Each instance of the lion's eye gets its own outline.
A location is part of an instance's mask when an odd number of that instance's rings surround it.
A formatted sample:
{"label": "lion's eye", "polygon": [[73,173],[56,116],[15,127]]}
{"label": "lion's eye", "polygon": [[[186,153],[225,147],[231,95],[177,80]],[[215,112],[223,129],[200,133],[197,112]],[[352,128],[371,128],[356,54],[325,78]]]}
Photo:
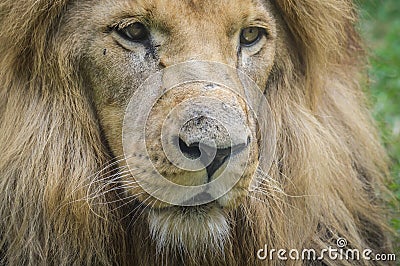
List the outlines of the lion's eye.
{"label": "lion's eye", "polygon": [[141,23],[137,22],[121,29],[117,29],[117,32],[125,38],[131,41],[138,42],[146,40],[148,37],[149,33],[146,27]]}
{"label": "lion's eye", "polygon": [[250,27],[246,28],[241,31],[240,40],[241,45],[246,46],[251,46],[255,44],[260,40],[262,36],[265,32],[265,30],[261,28],[257,27]]}

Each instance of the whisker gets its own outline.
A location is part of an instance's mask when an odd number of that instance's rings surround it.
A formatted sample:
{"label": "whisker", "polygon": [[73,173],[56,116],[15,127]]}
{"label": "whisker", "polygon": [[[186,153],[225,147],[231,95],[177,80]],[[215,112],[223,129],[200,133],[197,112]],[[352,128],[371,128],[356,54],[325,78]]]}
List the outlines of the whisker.
{"label": "whisker", "polygon": [[[96,191],[90,192],[91,187],[88,188],[87,194],[87,198],[91,198],[96,197],[96,195],[100,196],[108,193],[111,190],[107,190],[102,192],[101,191],[108,186],[115,184],[118,187],[122,187],[118,185],[121,183],[117,180],[119,180],[125,177],[132,177],[130,176],[135,175],[137,174],[133,172],[131,171],[123,171],[125,172],[115,174],[113,179],[109,180],[106,180],[104,184],[96,189]],[[139,182],[135,180],[130,180],[132,181],[125,180],[131,184],[138,184]],[[136,173],[138,174],[141,174],[142,172],[140,173]]]}
{"label": "whisker", "polygon": [[[141,185],[137,186],[133,186],[138,184],[140,183],[132,181],[131,184],[132,182],[131,186],[125,185],[121,186],[115,185],[117,186],[113,187],[110,189],[103,191],[100,193],[101,190],[95,192],[88,195],[87,198],[88,199],[94,199],[102,196],[112,192],[127,188],[133,188],[138,187]],[[104,188],[106,187],[105,185]]]}
{"label": "whisker", "polygon": [[[130,200],[137,197],[139,195],[143,193],[137,193],[137,194],[125,196],[115,200],[103,202],[97,203],[94,204],[97,205],[105,205],[119,202],[127,200]],[[125,206],[125,204],[120,206],[117,207],[117,208],[110,210],[113,211],[114,211],[123,206]]]}
{"label": "whisker", "polygon": [[[154,201],[149,201],[151,202],[147,205],[145,205],[145,202],[149,200],[151,197],[151,195],[148,197],[143,201],[131,212],[126,216],[123,218],[125,218],[130,215],[135,211],[129,224],[128,223],[128,227],[133,226],[134,226],[136,222],[138,219],[150,205],[151,204],[153,204],[158,200],[154,199],[152,200]],[[137,212],[144,204],[145,206],[142,210],[138,216],[137,213]],[[158,192],[158,191],[159,190],[155,191]]]}
{"label": "whisker", "polygon": [[[127,166],[121,166],[114,168],[106,173],[101,173],[105,170],[111,167],[124,160],[129,159],[129,157],[125,158],[118,160],[111,163],[109,162],[105,164],[106,166],[102,168],[102,169],[91,175],[87,177],[82,179],[82,180],[73,190],[69,196],[72,196],[79,189],[85,188],[86,187],[90,187],[91,184],[96,181],[96,182],[100,182],[108,178],[108,174],[113,172],[114,171],[118,171],[122,169],[129,167]],[[84,184],[87,180],[91,180],[89,184]],[[124,157],[122,156],[117,156],[120,157]]]}
{"label": "whisker", "polygon": [[[130,196],[129,195],[130,200],[119,206],[111,210],[114,211],[115,211],[133,202],[137,199],[137,197],[141,195],[146,194],[146,192],[144,191],[137,193]],[[126,217],[121,218],[123,219]]]}
{"label": "whisker", "polygon": [[[150,199],[153,196],[149,195],[146,199],[140,202],[138,206],[135,207],[135,208],[122,218],[123,219],[124,219],[131,215],[132,214],[144,205],[146,201]],[[135,212],[135,214],[134,217],[136,214]],[[128,226],[129,228],[129,225]]]}
{"label": "whisker", "polygon": [[[102,185],[97,188],[97,190],[91,193],[90,192],[91,187],[89,187],[87,193],[89,197],[89,192],[90,194],[90,195],[99,193],[101,191],[106,187],[113,184],[117,184],[120,182],[116,182],[122,178],[131,176],[131,171],[125,171],[120,173],[119,173],[115,175],[114,174],[114,178],[110,180],[105,180],[105,181]],[[93,182],[92,185],[94,184]],[[133,182],[132,180],[131,182]]]}

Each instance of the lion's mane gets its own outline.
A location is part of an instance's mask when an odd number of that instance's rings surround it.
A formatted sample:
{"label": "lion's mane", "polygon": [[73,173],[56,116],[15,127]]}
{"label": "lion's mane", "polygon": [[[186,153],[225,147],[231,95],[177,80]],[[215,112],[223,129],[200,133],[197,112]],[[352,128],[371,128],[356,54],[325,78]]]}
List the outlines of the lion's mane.
{"label": "lion's mane", "polygon": [[206,251],[200,258],[184,253],[158,256],[143,221],[125,224],[122,218],[129,212],[111,205],[117,194],[108,193],[96,199],[96,204],[86,201],[88,186],[102,188],[101,182],[91,184],[91,177],[110,159],[89,97],[79,72],[80,51],[70,49],[73,45],[57,42],[59,22],[71,1],[25,0],[2,0],[0,6],[0,178],[0,264],[19,265],[23,264],[94,265],[124,264],[128,261],[146,265],[168,259],[172,261],[200,262],[204,264],[251,265],[262,262],[257,260],[256,251],[265,246],[279,248],[314,248],[318,250],[334,244],[338,237],[345,238],[351,247],[361,249],[369,248],[376,252],[384,252],[390,249],[383,207],[384,181],[387,176],[386,156],[382,149],[368,111],[360,83],[365,62],[363,49],[354,26],[356,19],[355,8],[349,0],[273,0],[290,32],[292,49],[290,60],[278,60],[270,76],[267,91],[277,125],[277,139],[278,147],[273,165],[268,175],[277,189],[267,186],[268,196],[255,194],[231,215],[233,221],[230,241],[226,243],[224,257],[216,257]]}

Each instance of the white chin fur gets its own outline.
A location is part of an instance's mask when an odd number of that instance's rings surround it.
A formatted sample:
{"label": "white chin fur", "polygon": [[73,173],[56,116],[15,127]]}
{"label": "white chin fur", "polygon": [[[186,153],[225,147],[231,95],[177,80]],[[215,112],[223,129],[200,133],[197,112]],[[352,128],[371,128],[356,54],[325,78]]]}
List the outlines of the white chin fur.
{"label": "white chin fur", "polygon": [[199,207],[183,208],[176,207],[163,210],[151,210],[148,217],[149,226],[152,239],[156,242],[158,253],[165,252],[187,252],[192,255],[201,254],[207,251],[217,252],[223,254],[224,246],[229,239],[230,227],[229,222],[223,211],[216,207]]}

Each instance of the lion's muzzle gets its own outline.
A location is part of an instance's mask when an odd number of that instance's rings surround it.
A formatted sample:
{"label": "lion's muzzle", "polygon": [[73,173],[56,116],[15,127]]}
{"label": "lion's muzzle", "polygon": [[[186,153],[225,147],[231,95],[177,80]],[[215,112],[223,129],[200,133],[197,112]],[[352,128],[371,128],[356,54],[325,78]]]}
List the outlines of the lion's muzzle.
{"label": "lion's muzzle", "polygon": [[228,160],[231,155],[235,155],[243,152],[248,146],[251,139],[251,134],[250,130],[246,124],[246,116],[239,103],[236,97],[225,91],[222,99],[204,96],[222,89],[216,86],[212,88],[208,85],[203,87],[199,84],[197,87],[201,96],[184,100],[173,118],[171,122],[175,125],[182,125],[178,132],[172,132],[177,134],[178,143],[176,150],[190,160],[200,160],[207,172],[208,176],[208,181],[211,181],[214,173]]}
{"label": "lion's muzzle", "polygon": [[[193,206],[221,200],[221,205],[227,205],[229,201],[236,201],[247,191],[258,162],[259,149],[257,136],[258,126],[253,108],[247,102],[249,95],[242,85],[235,71],[229,68],[224,69],[218,73],[218,77],[224,81],[217,82],[207,65],[200,70],[193,71],[189,68],[180,68],[173,73],[166,72],[148,86],[147,90],[143,89],[144,97],[130,104],[132,108],[132,115],[128,115],[125,119],[125,128],[128,133],[124,135],[124,141],[127,147],[126,152],[131,169],[138,170],[145,168],[145,174],[134,172],[134,177],[144,190],[156,198],[173,205],[188,206]],[[142,111],[133,108],[144,102],[148,107]],[[178,79],[182,76],[190,80],[182,82]],[[153,86],[160,81],[161,87]],[[135,158],[129,160],[131,153]],[[147,99],[150,95],[154,100]],[[137,127],[144,124],[143,128]]]}

